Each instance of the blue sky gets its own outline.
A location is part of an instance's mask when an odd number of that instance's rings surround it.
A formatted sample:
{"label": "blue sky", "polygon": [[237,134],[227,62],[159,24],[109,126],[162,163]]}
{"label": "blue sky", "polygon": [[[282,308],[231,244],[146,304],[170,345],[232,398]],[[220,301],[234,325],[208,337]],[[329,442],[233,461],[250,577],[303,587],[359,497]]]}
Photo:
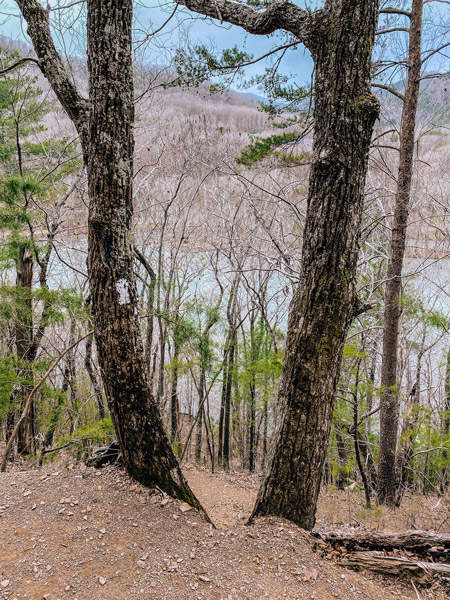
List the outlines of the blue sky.
{"label": "blue sky", "polygon": [[[184,43],[186,32],[193,43],[203,43],[219,50],[236,46],[257,57],[270,51],[277,43],[286,42],[273,37],[249,35],[239,28],[234,26],[221,25],[217,20],[199,18],[198,16],[183,9],[179,9],[176,15],[158,36],[156,43],[148,47],[148,60],[158,62],[170,60],[170,50],[165,50]],[[173,9],[172,1],[164,3],[158,0],[136,0],[135,5],[136,26],[138,30],[154,30],[159,28]],[[281,72],[287,75],[292,75],[297,84],[302,85],[310,81],[313,64],[310,55],[302,45],[295,50],[287,52],[282,61]],[[24,27],[18,15],[18,10],[14,0],[0,0],[0,34],[15,40],[24,40]],[[63,37],[69,53],[78,51],[83,44],[84,35],[74,43],[67,32]],[[265,63],[259,63],[247,69],[247,77],[263,71]],[[303,7],[308,6],[312,9],[317,1],[307,0],[299,3]],[[64,5],[64,0],[50,0],[51,7]],[[82,32],[81,24],[71,30]],[[51,18],[56,18],[59,12],[53,12]],[[135,35],[138,37],[143,34],[138,31]]]}
{"label": "blue sky", "polygon": [[[149,46],[147,52],[147,60],[160,65],[169,61],[174,48],[178,44],[184,45],[188,31],[189,39],[194,43],[203,43],[220,51],[235,46],[245,50],[256,57],[267,53],[277,42],[286,43],[280,39],[266,36],[248,35],[238,27],[222,25],[216,20],[202,18],[179,7],[175,16],[155,39],[155,43]],[[142,37],[142,31],[149,31],[157,29],[164,23],[174,6],[172,0],[135,0],[136,38]],[[280,69],[282,73],[292,76],[292,81],[301,86],[310,81],[313,65],[310,55],[303,46],[299,45],[295,50],[289,50],[283,58]],[[18,17],[18,10],[14,0],[0,0],[0,34],[16,39],[24,40],[21,21]],[[59,45],[65,44],[67,53],[82,53],[84,49],[84,41],[83,24],[75,18],[79,14],[80,6],[74,7],[74,21],[65,23],[73,26],[70,31],[59,37]],[[450,21],[450,8],[446,3],[432,2],[433,11]],[[303,8],[315,9],[323,5],[324,0],[296,0],[297,4]],[[440,63],[446,57],[437,57],[428,65],[428,69],[449,70]],[[265,63],[261,62],[248,68],[246,75],[250,76],[263,71]],[[54,7],[73,2],[73,0],[49,0],[50,6]],[[63,11],[54,11],[51,18],[55,21]],[[73,32],[78,33],[77,37],[73,37]]]}

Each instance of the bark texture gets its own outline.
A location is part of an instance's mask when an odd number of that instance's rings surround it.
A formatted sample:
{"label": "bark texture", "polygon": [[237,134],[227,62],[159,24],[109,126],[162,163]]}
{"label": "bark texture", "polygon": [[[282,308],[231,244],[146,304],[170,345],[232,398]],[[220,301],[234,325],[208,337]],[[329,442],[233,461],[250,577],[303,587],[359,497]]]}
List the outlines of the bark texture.
{"label": "bark texture", "polygon": [[385,556],[384,554],[375,552],[357,552],[349,554],[345,562],[349,566],[361,569],[365,569],[396,577],[401,576],[409,578],[414,577],[420,579],[421,583],[431,583],[434,576],[438,575],[446,577],[450,577],[450,564],[446,564],[407,560],[409,559],[390,556]]}
{"label": "bark texture", "polygon": [[323,9],[311,13],[290,2],[273,2],[263,12],[226,0],[181,0],[181,4],[199,13],[240,26],[250,33],[262,35],[281,29],[291,33],[311,50],[315,65],[315,136],[303,246],[303,259],[299,283],[291,305],[279,401],[282,406],[282,413],[266,476],[261,486],[251,518],[271,514],[286,518],[309,530],[314,526],[316,508],[330,428],[335,391],[344,339],[358,303],[353,287],[359,246],[364,187],[372,129],[379,110],[377,102],[370,92],[370,70],[378,7],[378,0],[327,0]]}
{"label": "bark texture", "polygon": [[432,555],[434,559],[439,560],[445,559],[450,560],[450,535],[433,533],[426,531],[412,531],[396,533],[377,531],[358,531],[348,532],[333,531],[329,532],[319,532],[320,539],[334,546],[344,547],[347,551],[360,550],[382,550],[391,551],[397,549],[405,550],[419,554],[428,554]]}
{"label": "bark texture", "polygon": [[377,499],[380,504],[396,505],[398,479],[396,471],[396,453],[398,433],[399,411],[398,378],[397,374],[399,329],[401,314],[402,273],[405,250],[413,168],[416,117],[420,85],[421,65],[421,48],[423,0],[413,0],[410,22],[409,49],[409,68],[402,120],[400,144],[400,159],[389,257],[385,295],[384,322],[381,379],[383,395],[380,399],[380,433]]}
{"label": "bark texture", "polygon": [[133,265],[134,253],[132,239],[133,122],[134,118],[132,57],[132,0],[87,0],[88,69],[89,75],[89,101],[84,100],[70,82],[51,38],[48,12],[35,0],[16,0],[28,24],[28,29],[42,70],[79,133],[88,174],[89,198],[88,270],[95,337],[106,396],[127,471],[145,486],[158,486],[170,495],[180,498],[199,509],[207,516],[192,492],[182,474],[164,431],[159,409],[152,396],[145,369],[143,348],[139,325],[138,300]]}
{"label": "bark texture", "polygon": [[314,160],[311,171],[300,280],[291,305],[279,401],[283,411],[267,473],[259,492],[252,517],[271,514],[287,518],[308,530],[314,526],[316,508],[331,422],[335,392],[343,344],[357,304],[354,287],[354,279],[360,239],[360,229],[364,187],[371,136],[379,105],[370,93],[370,68],[377,10],[377,1],[343,1],[328,3],[309,44],[316,68]]}

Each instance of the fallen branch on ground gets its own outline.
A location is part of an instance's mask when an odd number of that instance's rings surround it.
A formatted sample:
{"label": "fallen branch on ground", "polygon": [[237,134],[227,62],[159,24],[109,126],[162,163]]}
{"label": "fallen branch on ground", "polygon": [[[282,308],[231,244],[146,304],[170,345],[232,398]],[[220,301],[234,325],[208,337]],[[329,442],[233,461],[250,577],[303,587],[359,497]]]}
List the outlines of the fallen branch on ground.
{"label": "fallen branch on ground", "polygon": [[345,560],[345,564],[354,568],[366,569],[378,572],[385,575],[402,576],[408,576],[418,578],[423,583],[428,583],[437,575],[445,577],[445,579],[450,581],[450,564],[414,561],[400,557],[387,556],[380,552],[367,551],[369,552],[354,552],[349,554]]}

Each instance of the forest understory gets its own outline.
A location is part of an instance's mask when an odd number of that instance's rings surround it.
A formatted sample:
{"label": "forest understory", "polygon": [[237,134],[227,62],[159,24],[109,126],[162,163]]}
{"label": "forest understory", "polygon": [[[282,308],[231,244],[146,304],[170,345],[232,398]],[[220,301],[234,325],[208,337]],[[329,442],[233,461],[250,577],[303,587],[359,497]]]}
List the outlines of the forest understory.
{"label": "forest understory", "polygon": [[[249,598],[330,600],[373,599],[414,599],[443,600],[448,598],[448,590],[441,581],[425,587],[419,581],[385,577],[367,572],[356,572],[346,567],[344,558],[335,551],[317,551],[315,538],[289,522],[274,518],[258,519],[254,525],[246,526],[259,484],[258,476],[234,472],[212,473],[205,468],[184,465],[184,470],[190,485],[216,525],[215,530],[195,510],[158,492],[138,486],[118,467],[88,468],[83,462],[66,466],[54,464],[35,469],[29,462],[17,461],[0,479],[0,539],[10,539],[0,549],[0,598],[42,600],[88,599],[95,600],[110,598],[243,600]],[[323,490],[320,497],[316,530],[367,528],[392,531],[411,529],[432,529],[440,533],[450,533],[450,514],[448,504],[433,497],[406,498],[400,509],[362,510],[363,500],[360,492]]]}

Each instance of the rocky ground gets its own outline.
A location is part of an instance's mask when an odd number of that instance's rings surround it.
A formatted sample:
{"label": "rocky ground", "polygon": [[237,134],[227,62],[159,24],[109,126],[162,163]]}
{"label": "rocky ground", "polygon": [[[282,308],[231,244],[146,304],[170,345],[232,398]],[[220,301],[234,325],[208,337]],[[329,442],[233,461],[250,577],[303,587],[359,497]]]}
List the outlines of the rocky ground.
{"label": "rocky ground", "polygon": [[[0,476],[0,598],[43,600],[120,600],[127,597],[160,600],[238,600],[262,598],[277,599],[343,600],[364,599],[379,600],[410,599],[443,600],[448,597],[442,587],[415,589],[411,583],[387,580],[375,575],[353,572],[326,555],[323,559],[314,549],[310,537],[296,526],[278,519],[262,519],[250,527],[245,526],[257,489],[257,478],[233,473],[211,474],[205,470],[186,466],[185,472],[192,487],[216,524],[215,530],[186,505],[140,487],[116,467],[97,470],[80,465],[58,468],[28,469],[21,465]],[[326,512],[322,506],[318,522],[324,526]]]}

